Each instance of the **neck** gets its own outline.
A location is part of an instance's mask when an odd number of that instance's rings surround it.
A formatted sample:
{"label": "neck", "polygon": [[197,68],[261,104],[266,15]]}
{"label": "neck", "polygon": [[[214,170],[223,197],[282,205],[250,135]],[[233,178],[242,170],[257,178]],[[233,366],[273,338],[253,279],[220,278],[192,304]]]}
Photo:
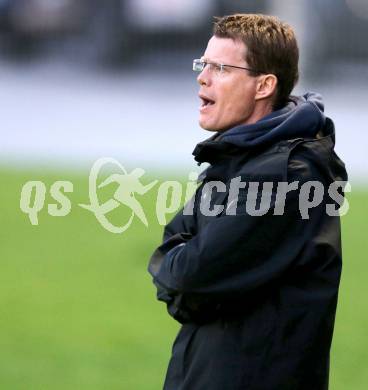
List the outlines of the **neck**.
{"label": "neck", "polygon": [[243,124],[251,124],[255,123],[273,111],[272,103],[268,101],[267,102],[263,101],[259,101],[255,106],[255,108],[252,113]]}

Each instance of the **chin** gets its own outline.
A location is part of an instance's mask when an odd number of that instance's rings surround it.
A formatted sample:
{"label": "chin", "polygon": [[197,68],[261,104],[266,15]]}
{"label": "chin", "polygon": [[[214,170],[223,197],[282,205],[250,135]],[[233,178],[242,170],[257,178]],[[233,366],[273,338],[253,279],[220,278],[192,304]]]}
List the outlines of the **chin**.
{"label": "chin", "polygon": [[215,129],[202,126],[201,127],[201,128],[207,131],[211,132],[215,132],[218,130]]}
{"label": "chin", "polygon": [[207,123],[203,121],[199,120],[199,126],[203,129],[212,132],[221,132],[226,131],[213,124]]}
{"label": "chin", "polygon": [[228,130],[232,127],[231,126],[229,127],[221,128],[215,127],[217,126],[212,126],[199,123],[200,127],[205,130],[212,132],[217,132],[222,133]]}
{"label": "chin", "polygon": [[211,125],[204,122],[200,120],[198,122],[200,127],[205,130],[210,131],[215,131]]}

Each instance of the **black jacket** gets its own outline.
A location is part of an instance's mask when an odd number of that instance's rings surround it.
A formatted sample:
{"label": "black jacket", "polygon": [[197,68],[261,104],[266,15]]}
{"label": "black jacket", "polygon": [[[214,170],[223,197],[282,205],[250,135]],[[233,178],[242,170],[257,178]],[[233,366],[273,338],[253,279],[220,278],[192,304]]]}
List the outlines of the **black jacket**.
{"label": "black jacket", "polygon": [[[158,291],[158,299],[166,302],[170,315],[183,324],[174,343],[164,387],[167,390],[319,390],[328,389],[329,354],[333,330],[341,268],[340,223],[338,216],[328,216],[325,205],[336,203],[327,190],[332,181],[347,181],[344,165],[334,152],[334,125],[327,117],[318,135],[268,141],[250,147],[223,140],[216,135],[197,145],[194,153],[197,161],[207,161],[212,165],[200,176],[201,183],[193,199],[194,215],[184,215],[183,210],[165,227],[163,243],[154,252],[148,267]],[[226,192],[214,192],[211,205],[227,205],[230,179],[240,176],[244,182],[261,182],[259,192],[253,195],[246,189],[240,193],[235,215],[227,215],[225,206],[221,214],[214,216],[204,216],[200,209],[200,202],[203,198],[202,188],[208,181],[219,180],[226,184]],[[319,205],[309,209],[308,220],[300,210],[300,191],[292,191],[287,195],[284,215],[273,215],[279,206],[275,191],[277,183],[299,181],[299,187],[310,180],[323,183],[324,193]],[[259,216],[249,215],[245,201],[251,196],[258,198],[264,182],[274,182],[269,211]]]}

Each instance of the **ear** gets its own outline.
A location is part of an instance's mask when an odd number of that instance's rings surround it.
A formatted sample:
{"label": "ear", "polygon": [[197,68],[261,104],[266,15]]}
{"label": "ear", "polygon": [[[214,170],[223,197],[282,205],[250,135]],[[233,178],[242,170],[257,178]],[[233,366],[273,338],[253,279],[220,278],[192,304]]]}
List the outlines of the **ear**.
{"label": "ear", "polygon": [[268,74],[264,75],[260,75],[257,82],[256,92],[255,99],[259,100],[271,97],[276,93],[276,89],[278,81],[277,77],[273,74]]}

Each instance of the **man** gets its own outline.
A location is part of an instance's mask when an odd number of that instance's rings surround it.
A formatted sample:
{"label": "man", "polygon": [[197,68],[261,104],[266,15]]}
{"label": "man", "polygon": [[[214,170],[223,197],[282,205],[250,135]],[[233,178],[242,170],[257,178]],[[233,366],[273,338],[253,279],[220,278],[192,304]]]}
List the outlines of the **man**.
{"label": "man", "polygon": [[[169,314],[183,324],[174,343],[164,386],[164,390],[319,390],[328,388],[329,354],[333,330],[341,268],[340,223],[335,200],[342,198],[342,188],[333,195],[334,182],[347,180],[344,165],[334,152],[334,124],[324,113],[320,95],[309,93],[301,97],[289,96],[298,78],[298,49],[293,30],[275,17],[249,14],[237,14],[217,19],[212,37],[202,58],[194,61],[194,69],[200,71],[198,78],[200,103],[199,122],[202,128],[216,133],[197,145],[193,153],[196,161],[211,163],[200,176],[200,184],[192,200],[165,228],[163,242],[153,254],[149,267],[158,291],[158,299],[166,302]],[[265,196],[269,201],[268,207],[261,206]],[[237,182],[235,194],[231,186]]]}

